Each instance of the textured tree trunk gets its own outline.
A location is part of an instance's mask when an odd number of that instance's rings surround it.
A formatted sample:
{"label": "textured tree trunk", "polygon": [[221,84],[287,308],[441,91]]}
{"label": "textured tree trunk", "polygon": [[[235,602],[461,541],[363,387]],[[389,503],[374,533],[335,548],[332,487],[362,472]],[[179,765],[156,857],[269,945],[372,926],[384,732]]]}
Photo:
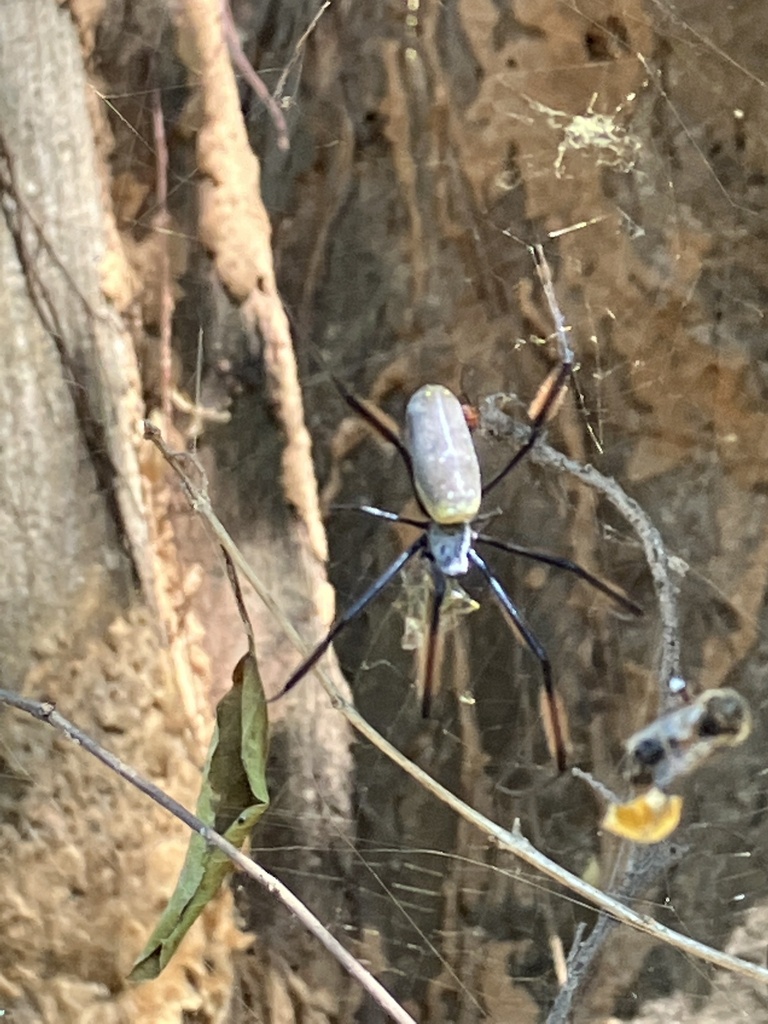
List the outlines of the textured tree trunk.
{"label": "textured tree trunk", "polygon": [[2,232],[4,373],[3,378],[2,516],[5,559],[2,618],[3,679],[18,682],[36,645],[68,610],[92,572],[105,570],[110,589],[123,595],[147,548],[135,447],[139,387],[135,358],[119,320],[112,315],[102,293],[100,271],[106,253],[102,185],[86,101],[86,81],[75,30],[70,18],[48,3],[12,3],[4,11],[3,51],[2,164],[3,209]]}
{"label": "textured tree trunk", "polygon": [[[0,333],[3,351],[0,528],[4,554],[0,579],[2,686],[54,701],[97,739],[190,804],[194,802],[209,715],[205,661],[190,620],[173,614],[181,596],[172,549],[153,533],[159,506],[139,472],[142,396],[133,339],[112,300],[128,268],[115,242],[102,120],[84,69],[83,47],[70,11],[50,0],[15,0],[3,6],[0,36],[0,281]],[[185,831],[68,743],[4,710],[0,723],[3,776],[0,832],[2,941],[0,945],[0,1005],[15,1021],[179,1021],[186,1010],[201,1020],[219,1019],[230,999],[230,949],[240,943],[226,900],[211,908],[195,939],[159,983],[128,990],[124,979],[182,864]]]}

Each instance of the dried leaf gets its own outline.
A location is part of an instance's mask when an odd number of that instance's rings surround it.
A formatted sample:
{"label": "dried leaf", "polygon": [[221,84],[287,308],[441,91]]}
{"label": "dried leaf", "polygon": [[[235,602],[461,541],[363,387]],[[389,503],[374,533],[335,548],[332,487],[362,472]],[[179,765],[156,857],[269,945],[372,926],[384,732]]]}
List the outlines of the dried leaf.
{"label": "dried leaf", "polygon": [[678,826],[682,815],[683,799],[678,795],[669,796],[655,787],[627,803],[609,805],[602,822],[603,829],[623,838],[642,844],[650,844],[657,843],[667,838]]}
{"label": "dried leaf", "polygon": [[[196,814],[205,824],[210,825],[236,847],[241,847],[268,806],[269,800],[265,776],[268,742],[266,704],[255,658],[249,653],[240,660],[233,673],[233,687],[217,705],[216,723],[203,775],[203,783]],[[223,853],[208,846],[199,835],[193,834],[179,880],[167,907],[129,976],[131,981],[145,981],[157,977],[167,964],[186,933],[232,869],[232,864]]]}

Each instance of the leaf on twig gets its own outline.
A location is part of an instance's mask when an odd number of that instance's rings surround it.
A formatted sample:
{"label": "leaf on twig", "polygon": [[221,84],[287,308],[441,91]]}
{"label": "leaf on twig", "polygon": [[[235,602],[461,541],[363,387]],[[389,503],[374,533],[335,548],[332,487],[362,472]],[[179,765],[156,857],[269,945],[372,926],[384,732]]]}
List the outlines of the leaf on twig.
{"label": "leaf on twig", "polygon": [[[197,807],[197,816],[239,849],[269,804],[265,773],[268,745],[266,704],[256,661],[252,653],[246,653],[233,671],[233,687],[217,705],[215,727],[203,775],[203,784]],[[167,964],[186,933],[232,869],[232,864],[222,852],[210,847],[200,835],[193,834],[179,880],[166,909],[129,975],[129,981],[145,981],[157,977]]]}

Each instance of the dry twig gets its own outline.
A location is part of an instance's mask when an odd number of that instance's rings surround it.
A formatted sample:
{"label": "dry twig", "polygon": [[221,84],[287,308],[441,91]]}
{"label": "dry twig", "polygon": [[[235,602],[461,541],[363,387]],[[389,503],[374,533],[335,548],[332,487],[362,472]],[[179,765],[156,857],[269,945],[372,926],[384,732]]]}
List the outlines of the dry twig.
{"label": "dry twig", "polygon": [[289,133],[285,118],[279,105],[272,96],[261,78],[251,64],[241,46],[237,30],[228,1],[222,0],[222,22],[223,30],[232,59],[245,80],[267,109],[277,132],[277,147],[282,151],[287,151],[290,147]]}
{"label": "dry twig", "polygon": [[[668,703],[670,695],[681,692],[669,683],[680,676],[680,647],[677,599],[678,590],[661,535],[637,502],[630,498],[615,481],[603,475],[592,466],[579,463],[541,442],[530,450],[529,457],[533,462],[556,469],[572,476],[603,495],[632,527],[641,543],[652,578],[657,598],[662,626],[662,637],[658,674],[662,709]],[[481,423],[488,432],[496,436],[510,437],[519,442],[527,440],[529,430],[525,425],[515,422],[502,408],[508,397],[502,393],[485,398],[481,411]]]}

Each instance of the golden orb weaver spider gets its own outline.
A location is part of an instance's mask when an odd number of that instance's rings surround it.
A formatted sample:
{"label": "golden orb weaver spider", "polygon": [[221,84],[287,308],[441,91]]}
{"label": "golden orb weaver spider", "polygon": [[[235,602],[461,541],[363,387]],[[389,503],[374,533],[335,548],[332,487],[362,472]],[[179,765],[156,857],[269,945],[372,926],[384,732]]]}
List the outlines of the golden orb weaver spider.
{"label": "golden orb weaver spider", "polygon": [[[574,366],[570,349],[565,342],[559,367],[548,379],[533,403],[530,435],[499,472],[483,486],[476,450],[460,401],[443,385],[427,384],[414,393],[407,404],[404,440],[334,378],[337,387],[350,408],[397,449],[408,471],[417,503],[425,518],[415,519],[373,506],[360,506],[358,510],[374,517],[419,528],[422,533],[335,621],[326,635],[296,669],[273,700],[277,700],[298,684],[329,648],[333,641],[417,556],[426,560],[432,577],[433,595],[427,630],[423,678],[422,715],[430,714],[441,610],[450,579],[464,577],[473,566],[483,576],[502,611],[539,664],[551,728],[554,756],[560,772],[566,768],[566,741],[556,697],[552,668],[547,651],[477,549],[480,544],[568,571],[606,595],[635,616],[643,611],[621,591],[601,580],[571,560],[490,537],[473,529],[483,499],[516,467],[536,443],[561,398]],[[559,338],[564,330],[561,319],[557,324]]]}

